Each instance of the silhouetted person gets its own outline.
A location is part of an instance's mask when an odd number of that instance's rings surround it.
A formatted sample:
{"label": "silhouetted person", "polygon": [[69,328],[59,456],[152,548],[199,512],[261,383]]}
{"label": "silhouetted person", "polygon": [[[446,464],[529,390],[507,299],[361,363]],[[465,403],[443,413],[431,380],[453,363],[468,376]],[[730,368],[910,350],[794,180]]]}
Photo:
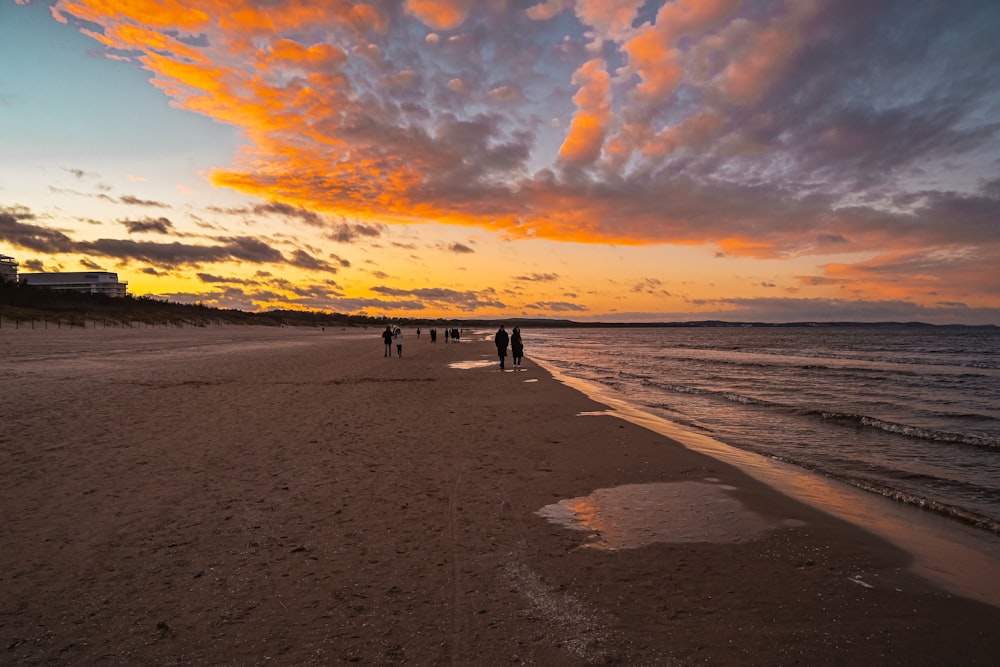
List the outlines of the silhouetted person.
{"label": "silhouetted person", "polygon": [[390,326],[387,325],[385,330],[382,332],[382,336],[385,346],[384,357],[391,357],[392,346],[393,338],[393,333]]}
{"label": "silhouetted person", "polygon": [[523,352],[523,344],[519,327],[514,327],[510,340],[513,364],[514,368],[517,369],[521,367]]}
{"label": "silhouetted person", "polygon": [[508,334],[505,330],[502,324],[495,335],[495,343],[497,348],[500,366],[501,370],[505,368],[505,359],[507,354],[507,350],[509,342],[509,338]]}

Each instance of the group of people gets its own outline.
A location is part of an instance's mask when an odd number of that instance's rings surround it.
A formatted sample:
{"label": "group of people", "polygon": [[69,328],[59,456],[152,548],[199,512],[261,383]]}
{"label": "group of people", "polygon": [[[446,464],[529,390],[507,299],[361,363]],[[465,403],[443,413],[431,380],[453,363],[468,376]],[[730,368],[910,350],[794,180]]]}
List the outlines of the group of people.
{"label": "group of people", "polygon": [[385,346],[384,357],[392,357],[392,347],[394,343],[397,351],[397,356],[401,357],[402,353],[403,339],[403,334],[401,328],[397,327],[393,330],[391,326],[387,325],[385,330],[381,333]]}
{"label": "group of people", "polygon": [[[506,358],[509,345],[512,355],[513,369],[521,369],[524,348],[519,327],[515,327],[509,335],[502,324],[494,337],[499,359],[500,370],[505,369]],[[402,357],[403,337],[402,328],[387,326],[381,334],[385,345],[384,357],[392,357],[392,348],[395,344],[397,356]],[[446,343],[449,336],[456,341],[459,337],[459,329],[445,329]],[[430,333],[431,342],[436,342],[436,329],[431,328]],[[417,329],[418,337],[421,329]]]}
{"label": "group of people", "polygon": [[[444,335],[445,343],[448,343],[449,337],[455,340],[458,340],[460,336],[460,330],[457,328],[445,328]],[[429,331],[430,339],[433,344],[437,339],[437,329],[432,327]],[[417,337],[419,338],[421,333],[421,329],[417,327]]]}
{"label": "group of people", "polygon": [[505,362],[507,354],[508,343],[511,349],[513,365],[514,369],[520,369],[523,355],[523,343],[519,327],[515,327],[510,335],[506,332],[505,327],[501,324],[494,338],[498,353],[500,369],[505,369]]}

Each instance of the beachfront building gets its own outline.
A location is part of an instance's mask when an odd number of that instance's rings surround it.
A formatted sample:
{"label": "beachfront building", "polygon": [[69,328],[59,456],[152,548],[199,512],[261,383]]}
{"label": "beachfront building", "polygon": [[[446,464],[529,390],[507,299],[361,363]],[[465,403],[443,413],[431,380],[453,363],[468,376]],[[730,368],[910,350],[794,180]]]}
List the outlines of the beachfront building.
{"label": "beachfront building", "polygon": [[2,255],[0,255],[0,282],[9,282],[16,283],[18,278],[18,263],[13,257]]}
{"label": "beachfront building", "polygon": [[89,271],[85,272],[61,272],[20,274],[19,279],[22,284],[56,290],[67,290],[95,294],[102,294],[114,297],[125,297],[127,293],[127,282],[119,282],[117,273],[100,271]]}

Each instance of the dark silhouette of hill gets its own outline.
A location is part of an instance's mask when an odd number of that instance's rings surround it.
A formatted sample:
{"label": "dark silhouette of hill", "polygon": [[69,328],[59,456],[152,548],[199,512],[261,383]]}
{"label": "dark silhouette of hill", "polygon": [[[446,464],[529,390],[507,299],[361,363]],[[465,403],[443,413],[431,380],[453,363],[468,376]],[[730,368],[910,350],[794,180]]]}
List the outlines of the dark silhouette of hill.
{"label": "dark silhouette of hill", "polygon": [[0,282],[0,318],[18,321],[47,320],[82,326],[86,321],[99,320],[118,323],[141,322],[152,324],[189,324],[193,325],[224,324],[272,326],[350,326],[380,323],[385,319],[355,315],[335,314],[313,311],[275,310],[259,312],[214,308],[199,303],[187,304],[166,301],[144,296],[109,297],[105,295],[48,289]]}

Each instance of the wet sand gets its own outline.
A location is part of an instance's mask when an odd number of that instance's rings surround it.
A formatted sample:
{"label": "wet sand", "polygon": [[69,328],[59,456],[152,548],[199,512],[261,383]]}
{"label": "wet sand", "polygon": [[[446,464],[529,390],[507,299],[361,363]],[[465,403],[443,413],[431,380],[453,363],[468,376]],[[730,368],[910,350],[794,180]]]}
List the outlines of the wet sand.
{"label": "wet sand", "polygon": [[493,346],[482,340],[432,344],[408,331],[402,358],[384,359],[379,331],[228,328],[0,331],[0,460],[0,664],[324,665],[341,663],[439,665],[691,665],[998,664],[1000,608],[955,595],[914,573],[912,556],[898,546],[782,494],[727,463],[681,446],[661,434],[604,412],[605,407],[561,383],[526,358],[526,370],[502,373],[491,365]]}

